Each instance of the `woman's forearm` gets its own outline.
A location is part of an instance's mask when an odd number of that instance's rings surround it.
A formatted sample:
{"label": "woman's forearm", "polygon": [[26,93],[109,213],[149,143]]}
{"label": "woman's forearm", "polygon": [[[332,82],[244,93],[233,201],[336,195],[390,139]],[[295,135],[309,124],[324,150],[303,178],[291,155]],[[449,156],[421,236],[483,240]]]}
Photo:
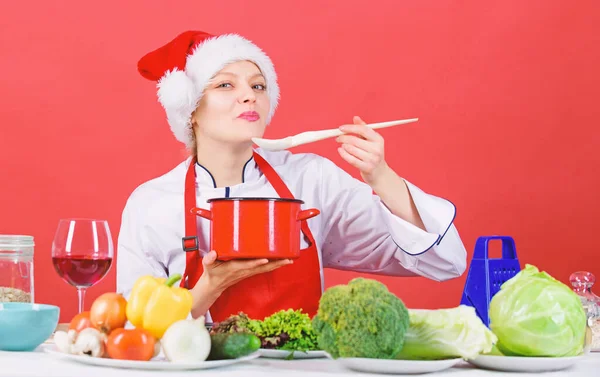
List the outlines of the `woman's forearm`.
{"label": "woman's forearm", "polygon": [[385,171],[381,174],[380,178],[371,184],[372,189],[381,199],[393,214],[424,230],[426,230],[421,218],[415,205],[406,183],[393,169],[387,167]]}
{"label": "woman's forearm", "polygon": [[201,277],[197,283],[194,287],[190,292],[192,293],[193,301],[191,313],[193,318],[197,318],[203,315],[206,315],[210,308],[218,298],[220,295],[220,293],[215,291],[209,284],[207,280]]}

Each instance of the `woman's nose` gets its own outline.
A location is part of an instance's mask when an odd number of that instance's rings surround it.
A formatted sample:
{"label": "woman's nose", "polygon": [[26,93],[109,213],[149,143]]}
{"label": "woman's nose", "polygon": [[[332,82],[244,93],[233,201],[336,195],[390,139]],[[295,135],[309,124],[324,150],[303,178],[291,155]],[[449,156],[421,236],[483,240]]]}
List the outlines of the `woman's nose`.
{"label": "woman's nose", "polygon": [[253,103],[256,99],[255,93],[254,92],[251,87],[246,87],[248,88],[244,88],[240,96],[240,102],[245,103]]}

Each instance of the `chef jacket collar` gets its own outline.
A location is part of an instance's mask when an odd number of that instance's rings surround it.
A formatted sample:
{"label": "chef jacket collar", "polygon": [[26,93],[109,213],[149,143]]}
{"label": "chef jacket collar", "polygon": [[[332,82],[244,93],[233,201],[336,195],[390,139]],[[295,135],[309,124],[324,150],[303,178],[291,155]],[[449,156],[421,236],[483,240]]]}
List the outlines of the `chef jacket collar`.
{"label": "chef jacket collar", "polygon": [[[197,184],[201,187],[207,187],[216,188],[216,182],[213,176],[207,168],[197,162],[195,167],[196,173],[196,180]],[[245,164],[241,172],[242,176],[242,183],[249,182],[256,180],[260,177],[261,173],[259,168],[255,161],[254,157],[251,157]]]}

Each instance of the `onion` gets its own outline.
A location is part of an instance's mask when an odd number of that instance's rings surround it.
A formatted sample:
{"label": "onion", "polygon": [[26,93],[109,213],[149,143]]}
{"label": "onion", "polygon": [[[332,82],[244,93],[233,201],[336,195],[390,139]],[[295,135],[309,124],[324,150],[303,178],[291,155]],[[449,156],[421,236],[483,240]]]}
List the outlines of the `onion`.
{"label": "onion", "polygon": [[115,329],[124,327],[127,321],[126,312],[126,308],[127,302],[121,294],[114,293],[104,293],[95,300],[90,310],[90,321],[95,328],[106,334],[108,334]]}
{"label": "onion", "polygon": [[161,340],[162,348],[167,359],[172,362],[201,362],[206,360],[210,354],[211,346],[211,339],[210,334],[205,326],[205,318],[202,316],[195,320],[186,319],[175,322],[165,332]]}

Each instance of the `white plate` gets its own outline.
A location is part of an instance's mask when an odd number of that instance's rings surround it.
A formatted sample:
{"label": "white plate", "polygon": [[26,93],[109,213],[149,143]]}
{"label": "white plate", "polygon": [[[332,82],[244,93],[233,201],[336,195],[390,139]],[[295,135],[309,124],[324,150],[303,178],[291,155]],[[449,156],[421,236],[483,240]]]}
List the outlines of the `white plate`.
{"label": "white plate", "polygon": [[500,371],[513,372],[544,372],[562,370],[571,367],[585,356],[563,357],[519,357],[509,356],[487,355],[481,355],[469,361],[468,362],[480,368]]}
{"label": "white plate", "polygon": [[170,362],[162,357],[158,357],[149,361],[119,360],[120,359],[101,358],[78,355],[67,354],[51,348],[46,348],[45,352],[61,357],[65,359],[87,364],[99,366],[120,368],[133,369],[156,370],[194,370],[218,368],[235,364],[254,359],[260,356],[259,352],[255,352],[247,356],[235,359],[221,360],[214,360],[201,362],[187,363]]}
{"label": "white plate", "polygon": [[[271,349],[260,349],[259,352],[262,357],[266,358],[281,359],[285,359],[289,356],[292,351],[281,350]],[[294,351],[293,359],[303,359],[326,358],[328,354],[324,351],[305,351],[307,352],[299,351]]]}
{"label": "white plate", "polygon": [[347,368],[356,371],[370,373],[397,374],[417,374],[430,373],[448,369],[461,362],[461,358],[442,360],[406,360],[359,358],[339,358],[335,360]]}

